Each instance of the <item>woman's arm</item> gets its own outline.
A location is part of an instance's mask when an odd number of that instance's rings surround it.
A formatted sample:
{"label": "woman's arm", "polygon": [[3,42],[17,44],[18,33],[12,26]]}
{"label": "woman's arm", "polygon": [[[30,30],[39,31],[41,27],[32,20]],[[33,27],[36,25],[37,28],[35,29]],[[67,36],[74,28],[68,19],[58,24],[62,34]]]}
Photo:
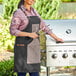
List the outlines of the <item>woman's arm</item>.
{"label": "woman's arm", "polygon": [[[15,36],[25,36],[35,38],[37,38],[39,36],[35,33],[22,32],[19,28],[19,27],[24,25],[20,24],[23,22],[20,22],[24,20],[21,19],[22,15],[22,14],[20,10],[19,10],[15,12],[12,19],[10,27],[10,33]],[[26,21],[25,26],[27,26],[28,22],[27,18]]]}
{"label": "woman's arm", "polygon": [[38,37],[38,36],[35,32],[31,33],[25,32],[21,32],[17,35],[20,36],[25,36],[29,37],[34,38],[34,39]]}
{"label": "woman's arm", "polygon": [[41,25],[40,23],[41,29],[43,29],[44,32],[46,32],[46,34],[50,35],[50,36],[56,40],[56,41],[63,42],[63,40],[57,36],[52,32],[52,28],[51,30],[48,26],[47,27],[45,23],[41,18]]}
{"label": "woman's arm", "polygon": [[20,18],[14,17],[13,17],[10,27],[10,32],[12,35],[19,36],[25,36],[35,38],[39,37],[38,36],[36,33],[32,33],[24,32],[20,31],[18,28],[21,23],[21,22]]}
{"label": "woman's arm", "polygon": [[52,32],[52,28],[51,30],[47,25],[46,27],[46,23],[42,20],[44,19],[41,19],[40,15],[36,12],[36,13],[39,17],[41,21],[40,25],[40,29],[42,29],[45,33],[49,35],[57,41],[63,42],[63,40],[57,36]]}
{"label": "woman's arm", "polygon": [[10,27],[10,34],[15,36],[19,36],[17,35],[21,32],[19,28],[21,24],[21,16],[20,18],[21,15],[20,10],[18,10],[14,12],[11,22]]}

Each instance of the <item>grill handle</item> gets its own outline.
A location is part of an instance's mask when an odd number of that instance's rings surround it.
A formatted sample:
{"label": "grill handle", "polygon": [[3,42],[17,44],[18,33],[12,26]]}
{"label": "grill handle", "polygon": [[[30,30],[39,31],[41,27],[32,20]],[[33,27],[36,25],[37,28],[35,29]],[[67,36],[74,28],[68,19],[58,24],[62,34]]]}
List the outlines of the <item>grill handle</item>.
{"label": "grill handle", "polygon": [[64,40],[63,42],[59,41],[55,41],[54,39],[50,38],[48,38],[54,42],[59,43],[76,43],[76,40]]}
{"label": "grill handle", "polygon": [[58,41],[55,42],[58,43],[62,43],[64,42]]}
{"label": "grill handle", "polygon": [[76,43],[76,40],[68,40],[63,42],[59,41],[56,41],[56,43]]}

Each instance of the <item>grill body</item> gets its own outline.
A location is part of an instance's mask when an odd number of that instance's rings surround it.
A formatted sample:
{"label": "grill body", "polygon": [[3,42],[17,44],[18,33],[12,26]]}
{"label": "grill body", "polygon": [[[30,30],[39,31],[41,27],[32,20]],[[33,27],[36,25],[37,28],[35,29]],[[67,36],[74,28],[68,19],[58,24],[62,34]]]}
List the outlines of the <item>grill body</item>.
{"label": "grill body", "polygon": [[76,20],[45,20],[46,23],[51,25],[48,27],[51,28],[53,32],[54,33],[59,37],[63,39],[64,41],[64,43],[56,43],[56,42],[53,38],[48,35],[46,35],[46,55],[45,53],[46,57],[45,55],[46,59],[45,57],[46,61],[46,66],[49,66],[47,67],[52,66],[76,66]]}

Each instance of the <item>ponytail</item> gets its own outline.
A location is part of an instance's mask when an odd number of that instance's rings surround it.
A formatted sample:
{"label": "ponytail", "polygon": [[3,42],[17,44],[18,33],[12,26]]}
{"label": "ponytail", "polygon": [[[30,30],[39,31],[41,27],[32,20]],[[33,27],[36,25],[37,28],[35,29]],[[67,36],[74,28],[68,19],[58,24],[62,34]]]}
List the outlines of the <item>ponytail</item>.
{"label": "ponytail", "polygon": [[20,0],[19,5],[18,3],[18,8],[21,8],[21,5],[24,5],[24,0]]}

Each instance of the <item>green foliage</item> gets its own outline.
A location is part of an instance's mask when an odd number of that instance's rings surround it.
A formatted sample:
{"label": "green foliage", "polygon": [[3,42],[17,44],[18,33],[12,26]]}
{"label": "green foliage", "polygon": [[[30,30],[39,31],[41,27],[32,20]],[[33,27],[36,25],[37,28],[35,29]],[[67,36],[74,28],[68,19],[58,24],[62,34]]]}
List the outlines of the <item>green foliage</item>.
{"label": "green foliage", "polygon": [[15,37],[13,35],[12,37],[9,31],[10,22],[9,18],[8,20],[6,20],[1,17],[0,18],[0,51],[5,49],[6,51],[6,49],[9,50],[13,50],[14,41]]}
{"label": "green foliage", "polygon": [[19,1],[20,0],[3,0],[3,17],[7,19],[10,15],[11,17],[11,15],[17,8]]}
{"label": "green foliage", "polygon": [[73,0],[61,0],[64,2],[71,2]]}
{"label": "green foliage", "polygon": [[[36,2],[34,6],[34,7],[38,12],[43,19],[57,19],[58,11],[61,0],[36,0]],[[20,0],[3,0],[3,11],[4,13],[3,14],[4,18],[8,18],[9,15],[10,17],[13,12],[14,11],[17,9],[18,4]]]}
{"label": "green foliage", "polygon": [[66,66],[63,68],[75,68],[76,66]]}
{"label": "green foliage", "polygon": [[62,0],[36,0],[36,2],[33,7],[35,8],[43,19],[57,19],[58,17],[58,12],[61,1]]}
{"label": "green foliage", "polygon": [[1,4],[3,0],[0,0],[0,2]]}
{"label": "green foliage", "polygon": [[13,76],[14,70],[14,63],[13,58],[10,60],[0,62],[0,76]]}
{"label": "green foliage", "polygon": [[76,0],[61,0],[64,2],[72,2],[76,1]]}

